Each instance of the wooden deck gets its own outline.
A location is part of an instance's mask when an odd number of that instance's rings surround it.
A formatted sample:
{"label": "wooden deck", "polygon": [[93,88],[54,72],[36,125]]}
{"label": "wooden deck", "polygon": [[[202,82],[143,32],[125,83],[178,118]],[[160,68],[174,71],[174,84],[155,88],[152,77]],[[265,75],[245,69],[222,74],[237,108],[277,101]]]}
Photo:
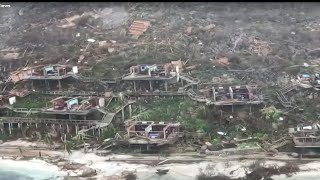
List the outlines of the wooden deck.
{"label": "wooden deck", "polygon": [[43,123],[60,124],[72,124],[81,125],[79,124],[88,125],[93,125],[97,124],[102,121],[96,120],[77,120],[61,119],[57,119],[39,118],[30,118],[12,117],[0,117],[0,121],[3,123]]}

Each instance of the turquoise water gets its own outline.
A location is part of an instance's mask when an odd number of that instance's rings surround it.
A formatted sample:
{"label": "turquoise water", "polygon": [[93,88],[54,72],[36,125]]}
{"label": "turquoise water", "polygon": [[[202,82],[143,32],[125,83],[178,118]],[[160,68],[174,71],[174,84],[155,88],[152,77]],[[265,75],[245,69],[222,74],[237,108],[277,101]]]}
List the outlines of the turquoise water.
{"label": "turquoise water", "polygon": [[6,179],[11,180],[33,180],[33,178],[31,177],[26,176],[22,174],[15,172],[3,170],[0,170],[0,179],[3,180],[8,180]]}
{"label": "turquoise water", "polygon": [[59,180],[63,179],[60,174],[60,177],[58,177],[58,170],[54,168],[56,167],[46,165],[46,164],[41,163],[37,162],[22,162],[16,161],[16,162],[5,160],[0,160],[0,180]]}
{"label": "turquoise water", "polygon": [[[22,170],[24,169],[17,170],[19,169],[11,170],[13,169],[7,170],[0,169],[0,180],[56,180],[60,179],[55,176],[55,175],[41,171],[38,171],[34,170],[33,172]],[[16,172],[19,171],[21,172]]]}

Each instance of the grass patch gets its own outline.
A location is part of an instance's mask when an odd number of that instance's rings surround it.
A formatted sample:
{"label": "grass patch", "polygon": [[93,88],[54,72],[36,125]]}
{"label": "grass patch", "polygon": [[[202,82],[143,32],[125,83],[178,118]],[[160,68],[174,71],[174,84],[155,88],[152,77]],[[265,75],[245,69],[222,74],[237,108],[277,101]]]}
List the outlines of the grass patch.
{"label": "grass patch", "polygon": [[41,108],[46,107],[46,105],[51,99],[51,98],[47,96],[35,95],[30,95],[23,98],[17,98],[17,102],[14,104],[13,105],[14,108]]}
{"label": "grass patch", "polygon": [[195,106],[190,99],[182,100],[184,99],[165,99],[160,101],[149,103],[145,103],[148,105],[144,108],[148,110],[140,112],[136,112],[133,114],[137,119],[144,120],[154,121],[175,122],[179,122],[189,131],[196,132],[194,131],[201,130],[208,132],[209,128],[208,122],[204,119],[205,117],[204,113],[203,106]]}
{"label": "grass patch", "polygon": [[107,108],[110,112],[114,112],[115,111],[120,107],[121,107],[122,103],[120,100],[113,99],[110,103]]}

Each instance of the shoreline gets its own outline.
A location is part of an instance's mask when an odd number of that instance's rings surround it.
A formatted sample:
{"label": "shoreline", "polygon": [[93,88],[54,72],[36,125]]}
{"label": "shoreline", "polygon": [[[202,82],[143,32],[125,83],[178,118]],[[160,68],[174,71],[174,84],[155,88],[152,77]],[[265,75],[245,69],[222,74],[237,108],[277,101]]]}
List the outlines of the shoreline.
{"label": "shoreline", "polygon": [[[262,160],[269,164],[273,164],[278,166],[282,166],[288,162],[297,162],[301,170],[294,175],[296,176],[311,175],[320,176],[320,163],[315,162],[316,159],[305,158],[301,159],[291,157],[284,153],[279,153],[272,157],[263,152],[247,154],[218,155],[201,155],[194,153],[176,154],[172,154],[165,156],[142,154],[111,154],[104,156],[100,156],[93,152],[85,153],[81,151],[73,151],[70,155],[62,150],[51,150],[48,148],[39,146],[35,147],[25,146],[28,142],[24,144],[21,140],[6,142],[0,145],[0,165],[6,163],[12,164],[16,160],[27,166],[35,161],[42,162],[55,166],[59,173],[64,175],[64,177],[69,176],[80,179],[84,179],[80,176],[84,176],[87,178],[104,179],[107,177],[116,177],[121,179],[124,173],[133,172],[137,174],[139,179],[144,179],[143,177],[156,175],[157,169],[169,169],[169,174],[175,177],[180,176],[182,180],[184,176],[192,176],[195,180],[195,176],[199,174],[199,168],[204,168],[210,164],[214,164],[214,170],[215,174],[222,174],[236,178],[245,175],[245,169],[241,166],[246,166],[258,160]],[[237,176],[232,175],[232,171],[238,171]],[[23,145],[19,146],[8,145],[9,143]],[[23,150],[21,155],[19,147]],[[41,158],[39,158],[39,150],[41,153]],[[38,169],[44,169],[40,165]]]}

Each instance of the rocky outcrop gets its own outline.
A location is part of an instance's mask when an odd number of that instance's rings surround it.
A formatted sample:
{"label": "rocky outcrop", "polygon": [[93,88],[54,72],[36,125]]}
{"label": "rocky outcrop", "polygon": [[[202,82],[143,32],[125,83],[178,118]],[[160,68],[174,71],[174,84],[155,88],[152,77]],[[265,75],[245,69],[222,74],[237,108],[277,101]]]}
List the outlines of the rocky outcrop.
{"label": "rocky outcrop", "polygon": [[96,170],[85,166],[81,167],[80,171],[77,172],[78,176],[81,177],[89,177],[97,175]]}

